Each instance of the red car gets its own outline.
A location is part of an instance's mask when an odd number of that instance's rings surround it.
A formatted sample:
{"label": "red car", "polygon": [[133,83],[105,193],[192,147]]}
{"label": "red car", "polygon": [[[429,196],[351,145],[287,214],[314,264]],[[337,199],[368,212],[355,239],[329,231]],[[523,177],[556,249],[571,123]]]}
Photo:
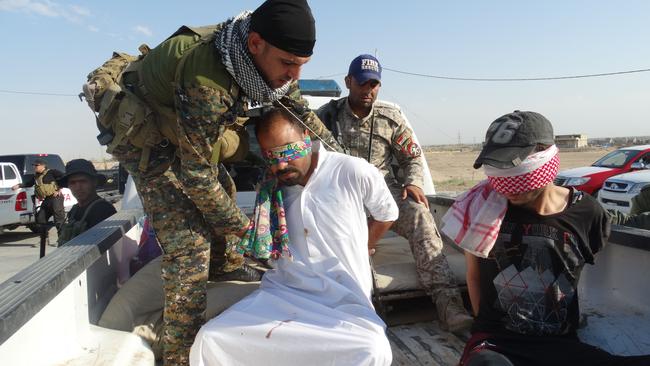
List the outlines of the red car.
{"label": "red car", "polygon": [[601,158],[590,166],[570,169],[561,171],[556,178],[554,184],[561,186],[570,186],[595,196],[607,178],[635,170],[642,169],[646,166],[650,165],[650,145],[642,145],[638,146],[625,147],[611,152]]}

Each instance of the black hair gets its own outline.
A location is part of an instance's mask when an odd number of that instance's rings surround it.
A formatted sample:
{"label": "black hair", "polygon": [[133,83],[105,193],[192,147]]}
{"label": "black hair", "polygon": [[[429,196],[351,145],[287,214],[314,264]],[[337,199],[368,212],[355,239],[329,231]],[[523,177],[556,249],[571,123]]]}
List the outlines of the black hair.
{"label": "black hair", "polygon": [[281,107],[273,107],[268,110],[258,117],[251,118],[251,122],[255,124],[255,133],[257,137],[261,133],[266,133],[274,125],[280,121],[283,121],[289,124],[297,131],[304,133],[306,128],[302,121],[300,121],[286,109]]}

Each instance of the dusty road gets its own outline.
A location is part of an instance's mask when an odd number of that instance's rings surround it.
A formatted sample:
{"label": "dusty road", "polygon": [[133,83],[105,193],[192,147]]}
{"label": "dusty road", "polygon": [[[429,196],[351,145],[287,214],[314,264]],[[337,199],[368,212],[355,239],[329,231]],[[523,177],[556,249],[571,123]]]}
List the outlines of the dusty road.
{"label": "dusty road", "polygon": [[[15,230],[0,233],[0,284],[8,279],[16,273],[33,263],[39,260],[40,242],[39,236],[22,227]],[[56,242],[57,238],[55,229],[50,229],[50,239],[52,243]],[[56,250],[56,247],[46,246],[46,255]]]}

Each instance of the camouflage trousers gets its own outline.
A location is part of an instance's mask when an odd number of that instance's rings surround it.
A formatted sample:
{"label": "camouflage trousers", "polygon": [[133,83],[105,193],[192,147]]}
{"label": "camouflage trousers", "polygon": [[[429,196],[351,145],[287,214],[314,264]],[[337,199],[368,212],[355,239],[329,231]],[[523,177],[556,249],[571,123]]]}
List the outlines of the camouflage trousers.
{"label": "camouflage trousers", "polygon": [[425,290],[435,301],[439,296],[456,297],[460,298],[460,293],[457,287],[446,257],[442,252],[443,243],[431,213],[425,206],[416,202],[410,197],[402,201],[402,187],[391,186],[390,190],[399,208],[399,216],[390,229],[408,240],[412,252],[415,260],[418,280]]}
{"label": "camouflage trousers", "polygon": [[[157,238],[163,250],[162,266],[162,276],[165,296],[163,316],[163,365],[189,365],[189,352],[196,334],[205,321],[204,317],[207,304],[207,281],[210,276],[240,268],[244,259],[240,254],[227,250],[229,244],[239,239],[235,236],[218,234],[207,225],[201,213],[193,202],[184,193],[178,178],[179,162],[172,149],[152,150],[149,167],[145,173],[139,171],[140,150],[132,147],[130,151],[113,154],[133,177],[145,211],[155,230]],[[235,194],[234,183],[224,168],[219,170],[219,181],[233,199]]]}

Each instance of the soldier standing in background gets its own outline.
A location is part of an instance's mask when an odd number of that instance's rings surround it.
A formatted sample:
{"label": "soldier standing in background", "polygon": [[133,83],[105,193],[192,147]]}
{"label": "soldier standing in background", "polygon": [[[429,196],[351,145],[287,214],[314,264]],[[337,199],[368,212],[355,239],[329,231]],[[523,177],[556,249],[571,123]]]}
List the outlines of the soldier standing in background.
{"label": "soldier standing in background", "polygon": [[63,173],[55,169],[48,169],[45,160],[41,159],[35,159],[33,163],[34,171],[34,176],[25,182],[13,186],[12,189],[15,190],[22,188],[34,187],[34,192],[37,198],[42,201],[39,209],[37,212],[35,220],[42,234],[46,229],[46,225],[50,217],[54,216],[54,221],[58,231],[65,220],[64,199],[63,195],[59,190],[57,180],[63,176]]}
{"label": "soldier standing in background", "polygon": [[[216,26],[197,28],[183,27],[155,48],[140,47],[144,55],[128,63],[117,82],[119,92],[104,94],[98,106],[93,100],[105,86],[99,75],[101,68],[89,75],[89,81],[84,87],[84,95],[94,111],[99,112],[100,140],[132,176],[163,250],[162,273],[165,294],[163,348],[164,365],[187,364],[189,351],[196,333],[205,320],[203,314],[206,308],[206,288],[208,279],[259,280],[259,273],[244,265],[242,256],[228,249],[248,227],[250,221],[236,205],[234,182],[220,163],[223,159],[224,136],[228,129],[237,127],[246,116],[249,104],[280,103],[292,106],[314,133],[326,140],[332,137],[314,114],[300,107],[304,103],[296,86],[302,67],[310,59],[315,41],[315,23],[306,0],[268,0],[253,12],[246,11]],[[225,143],[236,148],[240,143],[235,139]],[[120,96],[110,102],[110,95]],[[111,110],[117,111],[114,119]]]}
{"label": "soldier standing in background", "polygon": [[[419,281],[435,302],[441,325],[454,332],[466,331],[472,323],[472,319],[465,310],[446,258],[441,252],[443,244],[430,211],[427,198],[423,191],[423,166],[420,158],[421,150],[399,107],[391,103],[376,100],[381,84],[381,66],[376,58],[370,55],[360,55],[351,62],[345,83],[350,95],[338,100],[333,100],[318,110],[317,114],[334,135],[347,154],[363,158],[375,166],[382,172],[399,208],[399,217],[391,228],[400,235],[408,239],[416,264],[416,268]],[[396,177],[391,165],[395,158],[401,171],[400,178]]]}

